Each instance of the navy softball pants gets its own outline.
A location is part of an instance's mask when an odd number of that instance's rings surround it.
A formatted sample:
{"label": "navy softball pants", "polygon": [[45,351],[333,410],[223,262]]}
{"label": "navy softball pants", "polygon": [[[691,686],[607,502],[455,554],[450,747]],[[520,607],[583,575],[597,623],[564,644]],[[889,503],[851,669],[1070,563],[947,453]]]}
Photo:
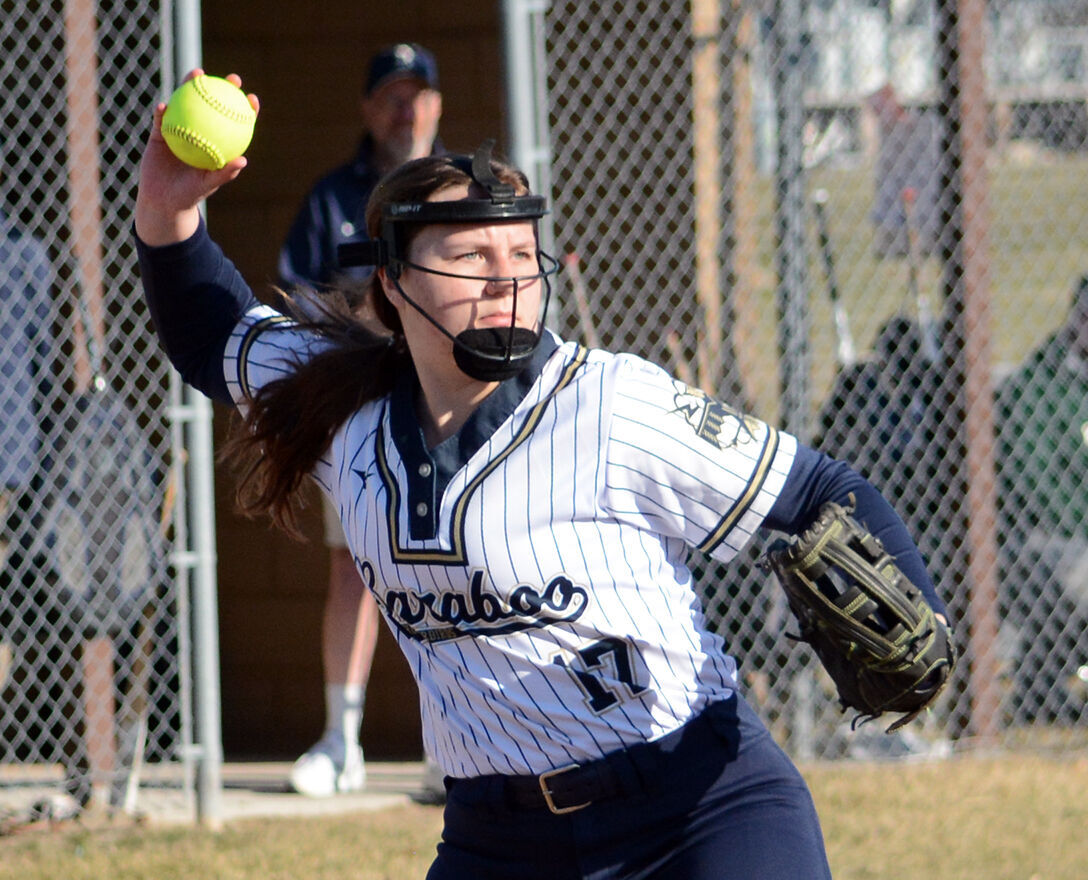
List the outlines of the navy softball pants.
{"label": "navy softball pants", "polygon": [[[636,746],[595,762],[607,765],[602,798],[573,811],[555,815],[543,800],[534,805],[530,791],[540,786],[534,777],[489,776],[465,780],[448,778],[443,835],[426,880],[708,880],[831,880],[822,834],[810,793],[800,774],[745,701],[736,697],[713,705],[681,729],[653,743]],[[570,803],[576,805],[595,796],[591,786]]]}

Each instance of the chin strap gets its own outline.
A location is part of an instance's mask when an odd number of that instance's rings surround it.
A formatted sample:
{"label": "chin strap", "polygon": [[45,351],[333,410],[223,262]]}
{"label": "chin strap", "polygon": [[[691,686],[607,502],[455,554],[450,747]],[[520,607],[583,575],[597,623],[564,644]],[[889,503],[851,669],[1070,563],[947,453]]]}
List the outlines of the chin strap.
{"label": "chin strap", "polygon": [[[486,382],[502,381],[517,375],[528,365],[541,340],[541,332],[513,325],[516,318],[519,283],[538,277],[545,286],[545,296],[541,317],[541,327],[549,306],[552,289],[549,277],[559,271],[558,261],[541,251],[541,272],[535,276],[450,276],[486,281],[504,281],[513,283],[513,318],[510,327],[469,329],[455,335],[442,326],[405,292],[400,283],[400,271],[390,272],[390,278],[405,301],[453,343],[454,358],[459,369],[471,378]],[[416,270],[441,275],[450,275],[423,266],[397,261],[400,265],[406,265]]]}

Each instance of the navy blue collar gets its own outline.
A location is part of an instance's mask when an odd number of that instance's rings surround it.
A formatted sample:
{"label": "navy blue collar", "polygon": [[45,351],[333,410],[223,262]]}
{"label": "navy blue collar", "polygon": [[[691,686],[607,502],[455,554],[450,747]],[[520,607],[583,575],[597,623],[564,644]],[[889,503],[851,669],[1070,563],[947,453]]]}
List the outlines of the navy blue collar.
{"label": "navy blue collar", "polygon": [[527,367],[516,376],[504,381],[477,407],[458,431],[428,451],[415,410],[415,401],[421,389],[414,368],[405,371],[389,395],[390,423],[393,439],[407,472],[411,538],[415,539],[433,538],[437,528],[437,508],[443,492],[453,476],[511,415],[538,379],[547,361],[559,346],[554,336],[546,331]]}

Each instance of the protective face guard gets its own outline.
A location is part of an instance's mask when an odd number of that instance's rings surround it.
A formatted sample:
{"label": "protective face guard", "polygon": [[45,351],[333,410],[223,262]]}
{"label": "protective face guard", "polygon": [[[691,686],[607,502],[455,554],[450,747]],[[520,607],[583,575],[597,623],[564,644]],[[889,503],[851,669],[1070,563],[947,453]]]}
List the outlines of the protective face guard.
{"label": "protective face guard", "polygon": [[[501,182],[490,168],[494,140],[487,140],[479,147],[472,158],[469,172],[474,182],[487,191],[488,199],[467,199],[443,202],[393,203],[383,209],[380,239],[348,243],[337,247],[340,267],[368,265],[387,269],[398,290],[408,303],[453,342],[455,362],[465,374],[480,381],[501,381],[516,375],[528,364],[541,339],[539,332],[515,326],[519,285],[539,278],[544,282],[545,294],[541,325],[549,307],[551,292],[550,276],[558,272],[559,264],[553,257],[538,251],[538,273],[528,276],[483,276],[461,275],[434,270],[405,260],[404,225],[481,223],[538,219],[547,213],[544,196],[517,195],[513,185]],[[471,329],[452,335],[405,293],[398,280],[403,267],[447,277],[514,284],[514,315],[508,328]]]}

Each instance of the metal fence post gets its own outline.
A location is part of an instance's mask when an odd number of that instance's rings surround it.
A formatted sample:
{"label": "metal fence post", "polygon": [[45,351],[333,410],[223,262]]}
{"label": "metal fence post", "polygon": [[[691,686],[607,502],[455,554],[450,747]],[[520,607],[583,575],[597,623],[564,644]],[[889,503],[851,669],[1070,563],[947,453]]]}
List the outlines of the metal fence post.
{"label": "metal fence post", "polygon": [[[214,464],[211,427],[212,409],[209,400],[187,386],[184,395],[189,420],[188,431],[190,516],[194,571],[192,600],[196,729],[198,742],[197,819],[203,825],[216,829],[222,822],[222,748],[216,570],[214,492],[213,485]],[[183,0],[176,6],[177,24],[176,69],[181,76],[200,64],[201,48],[200,31],[201,27],[200,8],[198,0]]]}
{"label": "metal fence post", "polygon": [[[551,196],[551,154],[548,133],[548,112],[543,20],[549,5],[548,0],[503,0],[502,7],[507,123],[509,150],[513,162],[529,176],[534,191]],[[554,253],[551,220],[547,217],[540,221],[541,246],[547,253]]]}

